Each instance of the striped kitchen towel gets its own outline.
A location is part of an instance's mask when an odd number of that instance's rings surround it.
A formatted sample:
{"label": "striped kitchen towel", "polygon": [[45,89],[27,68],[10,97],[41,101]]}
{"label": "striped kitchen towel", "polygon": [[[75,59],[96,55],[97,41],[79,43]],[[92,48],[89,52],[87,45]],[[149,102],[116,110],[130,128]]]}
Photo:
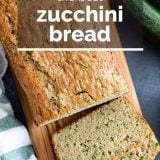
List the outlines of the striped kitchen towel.
{"label": "striped kitchen towel", "polygon": [[11,105],[8,100],[5,96],[5,89],[2,81],[2,77],[4,74],[7,67],[7,62],[5,58],[3,49],[1,45],[0,46],[0,160],[36,160],[29,135],[26,129],[19,121],[15,119]]}

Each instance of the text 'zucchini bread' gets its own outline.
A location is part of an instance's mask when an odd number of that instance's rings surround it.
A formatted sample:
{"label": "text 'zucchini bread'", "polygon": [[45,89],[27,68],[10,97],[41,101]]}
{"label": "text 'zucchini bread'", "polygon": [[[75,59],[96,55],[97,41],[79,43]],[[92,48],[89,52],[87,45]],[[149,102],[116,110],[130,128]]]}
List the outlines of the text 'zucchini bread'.
{"label": "text 'zucchini bread'", "polygon": [[[145,120],[141,115],[137,113],[128,100],[124,99],[119,99],[111,102],[102,106],[78,121],[67,127],[66,127],[53,135],[53,145],[54,145],[57,157],[60,160],[129,160],[143,160],[133,157],[142,157],[142,153],[148,155],[144,160],[149,160],[149,156],[152,156],[159,152],[160,148],[156,147],[158,143],[156,139],[149,136],[152,132],[149,126]],[[152,145],[154,148],[150,147],[146,148],[146,144],[148,146]],[[137,148],[137,152],[133,150]],[[139,154],[138,156],[139,152],[144,152]],[[151,136],[154,137],[154,135]]]}
{"label": "text 'zucchini bread'", "polygon": [[18,18],[17,0],[0,0],[0,18],[1,16],[0,25],[0,39],[8,52],[8,57],[15,73],[29,100],[34,119],[35,122],[39,125],[45,124],[51,121],[62,118],[74,113],[96,105],[117,97],[128,91],[127,88],[118,66],[115,59],[111,53],[104,52],[102,53],[88,52],[84,53],[80,52],[66,52],[35,52],[31,53],[21,52],[17,53],[17,16]]}
{"label": "text 'zucchini bread'", "polygon": [[10,56],[11,63],[18,79],[23,88],[27,95],[36,124],[41,125],[45,124],[49,122],[54,121],[78,112],[105,102],[118,97],[122,95],[128,91],[125,81],[121,73],[118,65],[116,59],[115,53],[107,52],[34,52],[30,53],[18,53],[14,55]]}

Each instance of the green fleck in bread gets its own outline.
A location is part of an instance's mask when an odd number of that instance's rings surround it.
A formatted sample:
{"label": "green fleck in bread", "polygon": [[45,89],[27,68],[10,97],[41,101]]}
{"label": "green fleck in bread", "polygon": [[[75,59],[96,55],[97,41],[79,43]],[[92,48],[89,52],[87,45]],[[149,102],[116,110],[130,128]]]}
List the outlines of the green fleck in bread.
{"label": "green fleck in bread", "polygon": [[153,133],[152,133],[148,135],[145,140],[142,144],[142,145],[135,149],[135,147],[133,151],[129,153],[125,156],[122,158],[120,159],[123,160],[154,160],[158,152],[160,152],[160,146]]}
{"label": "green fleck in bread", "polygon": [[22,53],[18,53],[14,56],[10,57],[12,66],[20,83],[27,95],[33,115],[35,123],[39,125],[43,125],[45,124],[62,118],[92,107],[118,97],[122,95],[128,91],[125,81],[120,71],[118,63],[117,64],[115,53],[109,52],[82,52],[44,52]]}
{"label": "green fleck in bread", "polygon": [[117,63],[115,58],[111,52],[41,52],[34,52],[30,53],[22,52],[17,53],[17,39],[16,41],[17,33],[17,0],[0,0],[0,40],[4,45],[8,52],[8,56],[11,65],[13,69],[20,84],[24,90],[27,96],[30,103],[31,111],[33,114],[34,122],[38,125],[43,125],[70,115],[102,103],[120,96],[128,91],[123,77],[120,72],[119,67]]}
{"label": "green fleck in bread", "polygon": [[137,114],[137,113],[129,102],[125,99],[119,99],[111,102],[102,106],[98,109],[90,114],[69,126],[61,130],[53,135],[53,142],[57,156],[59,160],[118,160],[125,155],[134,147],[138,147],[143,142],[144,142],[146,137],[149,133],[150,129],[146,122],[141,115]]}

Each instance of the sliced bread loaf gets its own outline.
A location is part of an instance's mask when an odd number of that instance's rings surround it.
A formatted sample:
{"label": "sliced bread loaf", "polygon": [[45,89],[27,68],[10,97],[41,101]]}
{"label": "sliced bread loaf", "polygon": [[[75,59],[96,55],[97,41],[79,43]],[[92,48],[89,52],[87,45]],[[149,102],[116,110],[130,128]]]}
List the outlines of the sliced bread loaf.
{"label": "sliced bread loaf", "polygon": [[123,160],[154,160],[158,152],[159,154],[160,150],[160,146],[153,133],[152,133],[148,135],[145,140],[142,144],[142,145],[135,149],[136,148],[132,149],[134,150],[132,151],[122,158],[120,159]]}
{"label": "sliced bread loaf", "polygon": [[141,115],[137,114],[137,113],[129,102],[125,99],[119,99],[111,102],[107,105],[102,106],[97,110],[69,126],[61,130],[53,136],[53,143],[56,151],[57,157],[61,160],[114,160],[119,159],[125,155],[134,147],[141,145],[141,143],[145,141],[145,137],[149,134],[150,129],[146,122]]}

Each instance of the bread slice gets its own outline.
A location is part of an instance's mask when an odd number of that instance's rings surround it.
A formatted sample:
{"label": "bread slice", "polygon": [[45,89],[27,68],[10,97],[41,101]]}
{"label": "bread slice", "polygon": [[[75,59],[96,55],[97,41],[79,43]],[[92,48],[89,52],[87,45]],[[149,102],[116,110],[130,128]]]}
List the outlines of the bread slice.
{"label": "bread slice", "polygon": [[122,95],[128,91],[125,81],[121,73],[118,65],[116,60],[115,53],[109,52],[34,52],[30,53],[18,53],[14,56],[10,56],[11,63],[18,79],[28,97],[35,122],[39,125],[43,125],[45,124],[62,118],[103,103],[118,97]]}
{"label": "bread slice", "polygon": [[146,138],[142,145],[135,149],[135,147],[133,151],[127,154],[127,155],[120,159],[121,160],[154,160],[158,152],[159,154],[160,150],[160,146],[158,142],[153,133],[150,133]]}
{"label": "bread slice", "polygon": [[69,126],[61,130],[53,135],[53,143],[55,148],[56,154],[59,160],[102,160],[118,160],[122,157],[126,155],[133,147],[137,147],[145,141],[145,137],[149,134],[150,129],[143,117],[135,111],[131,104],[125,99],[119,99],[111,102],[102,106],[97,110]]}

